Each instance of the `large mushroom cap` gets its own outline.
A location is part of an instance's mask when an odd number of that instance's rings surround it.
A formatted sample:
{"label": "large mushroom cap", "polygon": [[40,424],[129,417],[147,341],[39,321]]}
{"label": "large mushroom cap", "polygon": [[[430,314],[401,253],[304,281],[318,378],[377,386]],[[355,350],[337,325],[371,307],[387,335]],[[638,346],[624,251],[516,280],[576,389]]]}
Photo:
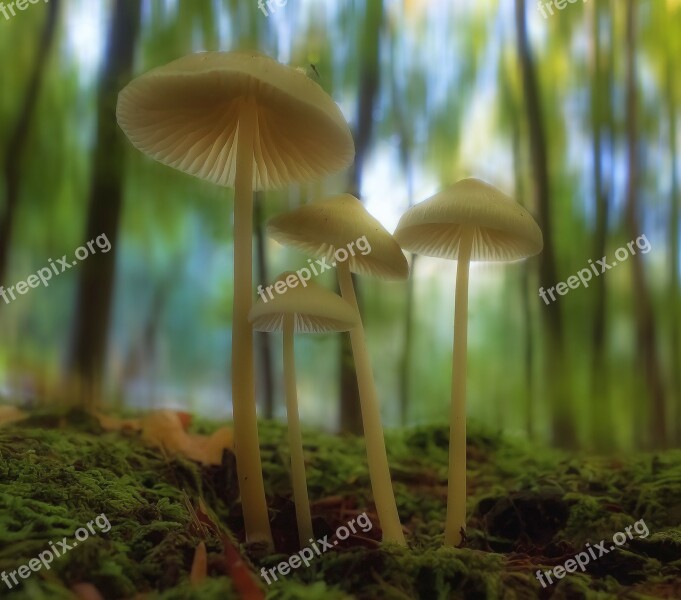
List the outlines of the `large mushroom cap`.
{"label": "large mushroom cap", "polygon": [[534,255],[542,251],[543,241],[541,230],[529,212],[498,189],[478,179],[471,178],[460,181],[449,188],[414,206],[402,216],[394,236],[404,249],[418,254],[457,260],[462,232],[468,228],[474,228],[471,261],[499,261],[516,260]]}
{"label": "large mushroom cap", "polygon": [[[261,297],[252,308],[248,317],[256,330],[270,332],[283,330],[284,315],[294,315],[294,331],[302,333],[314,333],[347,331],[358,324],[359,318],[356,312],[349,303],[336,294],[311,281],[303,288],[299,281],[296,287],[287,286],[283,294],[274,293],[274,298],[264,302]],[[295,272],[284,272],[276,280],[285,282],[290,277],[297,279]]]}
{"label": "large mushroom cap", "polygon": [[[288,213],[276,216],[268,222],[267,230],[272,237],[282,244],[292,246],[308,254],[327,257],[332,262],[337,249],[347,249],[353,244],[354,257],[349,253],[348,264],[351,271],[388,280],[399,280],[408,278],[409,266],[399,245],[389,232],[369,213],[357,198],[349,194],[343,194],[321,201],[306,205]],[[370,250],[364,248],[364,241],[360,242],[361,246],[357,248],[357,239],[366,238]]]}
{"label": "large mushroom cap", "polygon": [[236,143],[240,112],[249,100],[254,102],[257,110],[257,131],[254,147],[253,189],[260,190],[280,187],[290,183],[314,180],[347,167],[354,159],[354,144],[347,124],[339,108],[322,88],[303,73],[260,54],[236,52],[205,52],[186,56],[136,78],[119,93],[117,116],[119,124],[134,146],[161,163],[223,186],[234,186],[236,167]]}

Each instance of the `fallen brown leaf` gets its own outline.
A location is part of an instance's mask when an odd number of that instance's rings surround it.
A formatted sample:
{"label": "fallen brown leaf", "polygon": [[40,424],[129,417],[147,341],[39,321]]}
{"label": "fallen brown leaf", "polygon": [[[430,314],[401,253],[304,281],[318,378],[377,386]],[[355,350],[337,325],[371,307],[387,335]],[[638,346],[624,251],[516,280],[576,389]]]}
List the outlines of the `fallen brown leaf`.
{"label": "fallen brown leaf", "polygon": [[20,421],[27,418],[29,414],[13,406],[0,406],[0,427],[15,422]]}
{"label": "fallen brown leaf", "polygon": [[76,596],[80,600],[104,600],[104,598],[98,590],[93,584],[89,583],[79,583],[71,586],[71,589]]}
{"label": "fallen brown leaf", "polygon": [[208,566],[207,555],[207,551],[205,543],[202,540],[197,547],[195,553],[190,575],[190,581],[193,586],[199,586],[207,577],[207,570]]}

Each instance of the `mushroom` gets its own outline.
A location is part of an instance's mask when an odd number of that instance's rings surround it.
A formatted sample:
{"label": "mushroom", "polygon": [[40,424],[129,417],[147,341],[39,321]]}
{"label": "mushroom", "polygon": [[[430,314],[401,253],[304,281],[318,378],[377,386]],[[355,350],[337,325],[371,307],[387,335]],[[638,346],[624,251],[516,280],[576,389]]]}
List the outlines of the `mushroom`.
{"label": "mushroom", "polygon": [[331,263],[328,267],[336,267],[342,296],[356,310],[359,320],[357,325],[349,331],[357,375],[363,425],[367,449],[367,459],[373,494],[385,541],[406,545],[393,493],[381,421],[380,408],[363,327],[352,281],[351,272],[374,276],[386,280],[399,280],[408,278],[408,263],[397,242],[383,226],[369,214],[357,198],[349,194],[342,194],[323,201],[305,205],[291,212],[275,217],[268,222],[268,232],[275,240],[321,258],[320,269],[325,269],[328,259]]}
{"label": "mushroom", "polygon": [[354,158],[354,144],[347,124],[338,107],[320,86],[304,74],[261,54],[236,52],[204,52],[183,57],[136,78],[120,92],[117,108],[118,123],[135,147],[159,162],[221,186],[234,187],[234,283],[232,349],[232,397],[237,467],[247,540],[272,542],[262,475],[255,402],[252,330],[247,316],[252,304],[252,245],[253,191],[281,187],[293,182],[311,181],[347,167]]}
{"label": "mushroom", "polygon": [[290,448],[293,492],[300,544],[303,548],[314,535],[305,472],[305,467],[297,397],[294,350],[294,333],[314,333],[347,331],[357,324],[358,317],[352,306],[336,294],[310,281],[304,282],[294,272],[285,272],[278,277],[274,287],[282,281],[285,285],[282,294],[278,294],[268,301],[266,296],[257,302],[250,311],[249,318],[256,330],[269,332],[283,331],[284,372],[289,444]]}
{"label": "mushroom", "polygon": [[529,212],[499,190],[478,179],[471,178],[460,181],[449,188],[414,206],[402,216],[394,235],[404,249],[417,254],[457,260],[451,397],[448,493],[445,533],[445,545],[460,545],[464,537],[466,516],[466,395],[468,282],[470,261],[510,261],[525,258],[539,253],[543,248],[542,232]]}

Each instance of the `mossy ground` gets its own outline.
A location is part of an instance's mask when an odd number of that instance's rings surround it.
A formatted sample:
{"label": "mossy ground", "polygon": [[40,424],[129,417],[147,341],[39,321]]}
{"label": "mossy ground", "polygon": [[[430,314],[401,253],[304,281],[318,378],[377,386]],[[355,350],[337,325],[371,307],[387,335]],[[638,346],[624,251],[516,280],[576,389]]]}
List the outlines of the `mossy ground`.
{"label": "mossy ground", "polygon": [[[373,511],[362,440],[311,432],[305,435],[310,495],[319,537],[330,532],[365,510],[375,525],[371,532],[358,534],[268,587],[258,574],[261,566],[272,567],[296,550],[295,516],[291,505],[285,428],[268,422],[261,426],[264,471],[278,554],[260,558],[254,548],[240,548],[251,558],[254,578],[269,600],[531,599],[681,598],[681,451],[610,458],[571,456],[525,445],[472,429],[469,439],[469,515],[467,547],[459,549],[441,547],[446,494],[447,427],[433,427],[390,433],[388,445],[399,511],[408,532],[409,549],[379,546],[378,520]],[[68,587],[79,582],[92,582],[107,599],[146,598],[153,600],[240,598],[223,566],[222,547],[218,538],[208,537],[210,579],[196,590],[186,580],[199,535],[186,504],[202,497],[212,513],[239,540],[243,537],[232,456],[226,453],[222,467],[202,467],[181,458],[168,459],[132,434],[103,433],[95,422],[83,415],[64,418],[44,415],[0,429],[0,571],[12,571],[75,530],[104,512],[113,528],[94,536],[11,591],[0,581],[0,598],[59,600],[74,598]],[[544,590],[533,574],[564,562],[591,544],[607,539],[643,518],[650,533],[590,563],[585,573],[571,574]],[[211,426],[196,426],[205,433]]]}

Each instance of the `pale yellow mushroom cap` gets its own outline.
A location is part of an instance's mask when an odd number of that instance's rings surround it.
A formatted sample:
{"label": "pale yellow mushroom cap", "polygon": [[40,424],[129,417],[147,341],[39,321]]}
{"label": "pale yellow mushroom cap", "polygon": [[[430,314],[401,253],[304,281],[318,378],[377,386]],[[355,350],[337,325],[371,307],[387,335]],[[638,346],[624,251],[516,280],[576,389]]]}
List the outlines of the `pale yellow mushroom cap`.
{"label": "pale yellow mushroom cap", "polygon": [[530,213],[498,189],[478,179],[471,178],[460,181],[449,188],[414,206],[403,215],[395,232],[395,237],[403,248],[413,253],[442,258],[457,259],[462,232],[468,228],[475,230],[470,261],[513,261],[540,253],[543,246],[542,232]]}
{"label": "pale yellow mushroom cap", "polygon": [[[249,314],[249,319],[255,330],[271,332],[283,330],[284,315],[294,315],[294,331],[301,333],[315,333],[348,331],[358,324],[359,316],[349,303],[338,295],[311,281],[307,281],[305,288],[294,271],[281,273],[275,283],[289,281],[282,293],[272,290],[273,299],[265,290],[266,303],[261,297],[252,308]],[[296,281],[295,287],[291,284]]]}
{"label": "pale yellow mushroom cap", "polygon": [[293,182],[303,182],[318,179],[347,167],[354,159],[354,143],[348,126],[340,110],[329,95],[314,81],[302,73],[261,54],[238,52],[204,52],[183,57],[134,79],[118,95],[117,122],[135,147],[161,163],[222,186],[233,186],[235,181],[237,136],[240,112],[246,101],[253,101],[257,108],[257,131],[254,143],[253,190],[261,190],[281,187]]}
{"label": "pale yellow mushroom cap", "polygon": [[267,230],[272,237],[282,244],[291,246],[309,254],[327,257],[330,265],[335,259],[335,253],[342,248],[349,254],[347,260],[350,271],[387,280],[399,280],[408,278],[409,268],[406,259],[399,245],[390,233],[371,215],[357,198],[349,194],[342,194],[325,200],[302,206],[295,210],[275,217],[268,222]]}

